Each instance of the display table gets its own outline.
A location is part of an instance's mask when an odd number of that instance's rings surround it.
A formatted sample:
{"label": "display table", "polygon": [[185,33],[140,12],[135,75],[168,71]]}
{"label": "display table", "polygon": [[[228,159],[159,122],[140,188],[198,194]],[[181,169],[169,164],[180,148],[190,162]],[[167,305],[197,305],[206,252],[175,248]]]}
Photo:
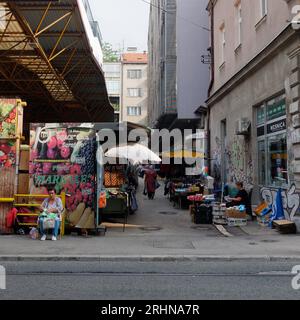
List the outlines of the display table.
{"label": "display table", "polygon": [[187,200],[188,197],[194,195],[198,194],[197,193],[196,191],[192,192],[187,190],[175,190],[174,195],[174,206],[178,205],[178,208],[183,209],[184,207],[183,203],[188,203]]}
{"label": "display table", "polygon": [[190,206],[190,213],[192,217],[192,221],[196,224],[212,224],[213,220],[213,210],[212,203],[214,200],[209,196],[206,198],[205,196],[198,194],[194,195],[191,195],[186,198],[194,204]]}
{"label": "display table", "polygon": [[127,223],[127,219],[129,214],[130,204],[129,193],[117,188],[107,188],[106,190],[107,194],[106,207],[102,209],[100,209],[100,221],[102,222],[107,219],[118,218],[122,218],[123,220],[123,231],[125,230],[125,226]]}

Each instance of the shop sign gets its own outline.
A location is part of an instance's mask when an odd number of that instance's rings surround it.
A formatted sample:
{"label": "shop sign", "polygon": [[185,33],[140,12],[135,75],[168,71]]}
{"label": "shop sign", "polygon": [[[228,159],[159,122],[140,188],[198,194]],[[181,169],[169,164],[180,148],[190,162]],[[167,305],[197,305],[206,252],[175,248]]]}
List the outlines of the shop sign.
{"label": "shop sign", "polygon": [[281,131],[286,130],[286,119],[283,119],[267,125],[267,133],[269,134]]}

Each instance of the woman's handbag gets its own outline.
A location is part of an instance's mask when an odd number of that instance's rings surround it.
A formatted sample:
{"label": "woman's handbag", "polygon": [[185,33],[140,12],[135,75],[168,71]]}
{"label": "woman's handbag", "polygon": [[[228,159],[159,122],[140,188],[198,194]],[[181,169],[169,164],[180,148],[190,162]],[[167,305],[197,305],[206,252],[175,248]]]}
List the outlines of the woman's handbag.
{"label": "woman's handbag", "polygon": [[55,225],[55,219],[51,218],[44,218],[43,221],[43,229],[46,230],[50,229],[54,229]]}
{"label": "woman's handbag", "polygon": [[155,189],[158,189],[160,186],[161,185],[157,182],[159,181],[155,181]]}

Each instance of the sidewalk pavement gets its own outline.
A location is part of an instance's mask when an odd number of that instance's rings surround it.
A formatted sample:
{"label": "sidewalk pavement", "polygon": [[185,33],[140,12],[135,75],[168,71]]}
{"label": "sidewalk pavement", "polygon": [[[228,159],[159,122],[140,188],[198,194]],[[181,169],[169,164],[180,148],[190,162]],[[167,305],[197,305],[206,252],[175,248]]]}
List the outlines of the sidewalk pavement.
{"label": "sidewalk pavement", "polygon": [[105,236],[93,236],[85,237],[74,235],[64,236],[61,241],[45,241],[33,240],[26,236],[12,235],[0,237],[0,260],[30,260],[34,261],[49,260],[120,261],[124,260],[143,261],[173,261],[196,260],[202,261],[217,260],[253,259],[274,260],[300,259],[299,235],[282,235],[266,227],[258,226],[256,222],[251,222],[244,228],[225,228],[232,236],[227,238],[212,225],[196,225],[192,223],[188,211],[175,208],[170,203],[163,195],[163,185],[158,191],[155,200],[149,200],[141,194],[142,185],[138,194],[139,211],[134,215],[130,216],[124,233],[121,224],[109,225]]}

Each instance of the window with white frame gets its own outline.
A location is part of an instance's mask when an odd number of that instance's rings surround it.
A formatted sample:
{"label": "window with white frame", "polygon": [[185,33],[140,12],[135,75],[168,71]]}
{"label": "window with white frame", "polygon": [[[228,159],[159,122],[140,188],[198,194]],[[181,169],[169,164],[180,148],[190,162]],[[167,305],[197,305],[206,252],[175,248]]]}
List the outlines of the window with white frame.
{"label": "window with white frame", "polygon": [[130,116],[141,116],[141,107],[139,106],[130,106],[128,107],[127,108],[127,115]]}
{"label": "window with white frame", "polygon": [[128,97],[142,97],[142,89],[140,88],[129,88],[128,87],[127,92]]}
{"label": "window with white frame", "polygon": [[120,78],[121,74],[121,65],[119,64],[105,64],[104,62],[103,66],[103,70],[106,78]]}
{"label": "window with white frame", "polygon": [[236,48],[237,48],[241,45],[242,41],[242,7],[241,0],[238,0],[235,4],[235,12],[236,30]]}
{"label": "window with white frame", "polygon": [[127,70],[127,78],[130,79],[141,79],[142,77],[142,70],[140,69],[137,69],[133,70]]}
{"label": "window with white frame", "polygon": [[109,95],[111,94],[116,95],[120,94],[120,81],[118,80],[109,80],[105,83],[107,83],[107,90]]}
{"label": "window with white frame", "polygon": [[220,58],[220,66],[222,66],[225,62],[225,53],[226,45],[225,28],[225,24],[221,24],[223,25],[220,27]]}

